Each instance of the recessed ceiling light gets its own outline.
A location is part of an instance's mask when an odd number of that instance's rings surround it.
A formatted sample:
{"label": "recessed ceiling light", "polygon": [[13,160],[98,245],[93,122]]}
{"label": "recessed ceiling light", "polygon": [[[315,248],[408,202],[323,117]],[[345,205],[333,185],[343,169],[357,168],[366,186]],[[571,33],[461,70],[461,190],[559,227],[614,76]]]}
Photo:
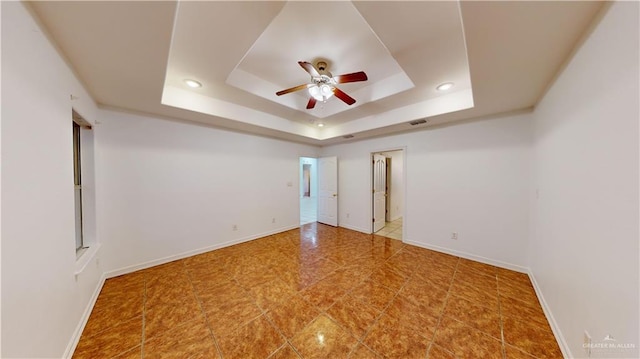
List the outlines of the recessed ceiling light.
{"label": "recessed ceiling light", "polygon": [[189,87],[194,88],[198,88],[202,87],[202,84],[200,82],[190,79],[185,79],[184,81]]}
{"label": "recessed ceiling light", "polygon": [[454,86],[454,83],[452,82],[447,82],[441,84],[436,87],[436,90],[441,91],[446,91],[450,89]]}
{"label": "recessed ceiling light", "polygon": [[318,123],[317,126],[320,127],[324,127],[324,124],[322,123]]}

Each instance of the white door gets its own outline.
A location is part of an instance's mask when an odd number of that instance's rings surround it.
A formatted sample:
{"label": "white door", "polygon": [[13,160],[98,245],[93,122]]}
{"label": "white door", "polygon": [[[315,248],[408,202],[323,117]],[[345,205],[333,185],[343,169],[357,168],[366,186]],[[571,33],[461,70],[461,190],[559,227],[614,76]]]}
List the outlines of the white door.
{"label": "white door", "polygon": [[386,190],[386,158],[383,156],[378,154],[374,154],[373,163],[373,232],[376,232],[382,229],[385,225],[386,200],[385,196]]}
{"label": "white door", "polygon": [[337,165],[337,157],[318,158],[318,185],[319,189],[318,198],[318,222],[334,226],[337,226],[338,222],[337,216],[338,200]]}

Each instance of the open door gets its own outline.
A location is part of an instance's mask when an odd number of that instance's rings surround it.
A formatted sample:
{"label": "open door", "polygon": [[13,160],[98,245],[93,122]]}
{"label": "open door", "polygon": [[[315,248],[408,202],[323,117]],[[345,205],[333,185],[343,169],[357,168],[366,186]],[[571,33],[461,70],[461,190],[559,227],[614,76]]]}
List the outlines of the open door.
{"label": "open door", "polygon": [[391,204],[392,196],[391,189],[393,185],[392,180],[393,177],[391,171],[392,167],[392,163],[393,157],[386,157],[385,164],[386,168],[385,187],[385,222],[392,222],[391,214],[392,202]]}
{"label": "open door", "polygon": [[374,154],[373,157],[373,230],[374,233],[380,230],[385,226],[386,208],[386,163],[386,157],[379,154]]}
{"label": "open door", "polygon": [[337,226],[338,222],[337,214],[338,202],[337,165],[337,157],[318,158],[318,185],[319,189],[318,198],[318,222],[334,226]]}

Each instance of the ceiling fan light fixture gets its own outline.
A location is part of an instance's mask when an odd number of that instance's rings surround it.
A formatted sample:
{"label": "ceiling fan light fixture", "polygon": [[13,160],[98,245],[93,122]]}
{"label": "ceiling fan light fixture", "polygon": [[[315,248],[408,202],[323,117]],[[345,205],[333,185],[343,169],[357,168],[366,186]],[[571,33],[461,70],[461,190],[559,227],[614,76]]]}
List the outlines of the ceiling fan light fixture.
{"label": "ceiling fan light fixture", "polygon": [[323,96],[328,99],[329,98],[333,95],[333,91],[332,87],[327,84],[324,84],[320,86],[320,89]]}
{"label": "ceiling fan light fixture", "polygon": [[324,100],[322,94],[321,95],[321,90],[319,86],[310,86],[308,90],[309,94],[318,101],[322,101]]}
{"label": "ceiling fan light fixture", "polygon": [[446,82],[437,86],[436,89],[438,91],[445,91],[449,90],[454,87],[454,83],[452,82]]}
{"label": "ceiling fan light fixture", "polygon": [[184,81],[187,85],[188,86],[192,88],[198,88],[202,87],[202,84],[200,82],[190,79],[185,79]]}
{"label": "ceiling fan light fixture", "polygon": [[310,95],[318,101],[324,101],[328,100],[332,95],[333,97],[333,88],[329,85],[325,83],[321,83],[323,84],[318,84],[314,86],[309,87],[308,91]]}

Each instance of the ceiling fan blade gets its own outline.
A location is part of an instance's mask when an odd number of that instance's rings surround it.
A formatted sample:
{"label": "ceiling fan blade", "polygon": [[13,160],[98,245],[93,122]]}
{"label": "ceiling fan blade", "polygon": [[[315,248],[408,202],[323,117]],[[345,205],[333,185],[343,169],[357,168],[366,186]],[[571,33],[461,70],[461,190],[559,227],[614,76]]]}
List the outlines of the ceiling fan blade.
{"label": "ceiling fan blade", "polygon": [[347,104],[350,105],[354,104],[357,101],[336,87],[334,87],[333,91],[335,96]]}
{"label": "ceiling fan blade", "polygon": [[310,97],[308,104],[307,103],[306,109],[312,109],[314,108],[317,101],[314,97]]}
{"label": "ceiling fan blade", "polygon": [[298,64],[313,77],[320,77],[320,75],[316,68],[310,63],[305,61],[299,61]]}
{"label": "ceiling fan blade", "polygon": [[368,78],[365,72],[361,71],[360,72],[350,73],[351,74],[346,74],[335,76],[333,78],[336,82],[337,83],[346,83],[364,81],[368,80]]}
{"label": "ceiling fan blade", "polygon": [[313,86],[313,84],[304,84],[297,86],[277,92],[276,91],[276,95],[279,96],[293,92],[294,92],[309,88],[311,86]]}

